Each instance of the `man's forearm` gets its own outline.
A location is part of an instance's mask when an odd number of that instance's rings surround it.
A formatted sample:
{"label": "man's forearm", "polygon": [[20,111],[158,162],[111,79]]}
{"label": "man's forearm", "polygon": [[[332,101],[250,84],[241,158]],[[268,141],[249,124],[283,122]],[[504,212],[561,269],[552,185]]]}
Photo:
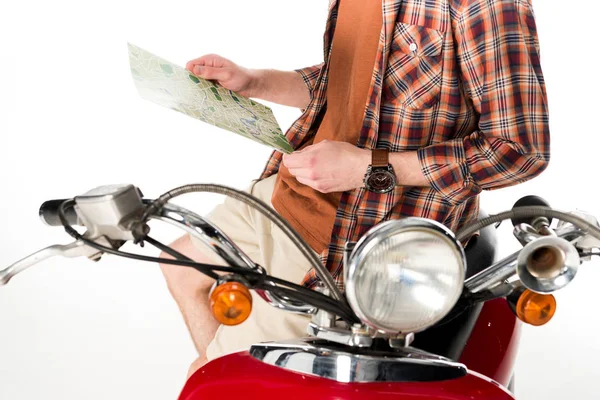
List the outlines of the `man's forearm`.
{"label": "man's forearm", "polygon": [[[364,187],[364,176],[372,160],[372,150],[361,148],[346,142],[324,140],[316,144],[309,146],[303,151],[283,156],[283,163],[292,175],[301,183],[323,193],[342,192]],[[429,187],[430,184],[423,171],[416,151],[389,153],[389,159],[397,178],[397,186]]]}
{"label": "man's forearm", "polygon": [[300,74],[294,71],[262,70],[252,70],[254,81],[251,97],[254,97],[278,104],[304,109],[308,104],[310,100],[310,92]]}
{"label": "man's forearm", "polygon": [[431,185],[422,171],[418,156],[416,151],[408,151],[410,152],[390,153],[389,158],[397,177],[397,184],[403,186],[408,186],[427,187]]}

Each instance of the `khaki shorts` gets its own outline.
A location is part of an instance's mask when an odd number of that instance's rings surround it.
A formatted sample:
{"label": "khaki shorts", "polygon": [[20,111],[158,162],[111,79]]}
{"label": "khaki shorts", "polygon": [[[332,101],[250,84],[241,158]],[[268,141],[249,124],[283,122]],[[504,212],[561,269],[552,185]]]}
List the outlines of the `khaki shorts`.
{"label": "khaki shorts", "polygon": [[[268,219],[242,202],[228,197],[223,204],[218,205],[206,218],[216,225],[254,261],[265,268],[268,274],[280,278],[299,284],[310,268],[310,264],[285,234]],[[207,350],[207,356],[209,360],[234,352],[248,350],[252,344],[268,341],[285,340],[307,336],[306,331],[310,317],[279,310],[269,305],[253,291],[253,309],[249,318],[239,326],[231,327],[221,325]],[[254,183],[246,191],[271,206],[271,201],[276,175]],[[194,238],[192,242],[216,263],[225,265],[223,261],[202,242]]]}

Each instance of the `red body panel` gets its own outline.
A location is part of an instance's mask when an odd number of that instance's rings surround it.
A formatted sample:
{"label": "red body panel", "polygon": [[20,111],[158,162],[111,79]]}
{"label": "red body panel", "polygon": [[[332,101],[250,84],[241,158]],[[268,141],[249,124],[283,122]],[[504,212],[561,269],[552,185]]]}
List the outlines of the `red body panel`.
{"label": "red body panel", "polygon": [[521,323],[516,317],[508,305],[506,299],[502,298],[486,302],[483,306],[479,317],[468,342],[462,354],[460,361],[470,369],[486,376],[505,386],[509,384],[512,375],[518,348],[521,329]]}
{"label": "red body panel", "polygon": [[379,400],[406,399],[462,399],[510,400],[514,398],[498,385],[472,373],[458,379],[439,382],[415,383],[357,383],[345,384],[330,380],[293,372],[269,365],[255,359],[246,352],[230,355],[214,360],[195,373],[188,381],[179,398],[181,400],[227,399],[296,400],[316,399],[323,400],[354,400],[375,399]]}
{"label": "red body panel", "polygon": [[470,399],[509,400],[514,398],[498,384],[508,386],[512,373],[516,356],[521,324],[510,309],[505,299],[499,299],[485,303],[460,360],[472,371],[464,377],[452,380],[435,382],[387,383],[357,383],[345,384],[317,377],[293,372],[266,364],[251,357],[248,352],[234,354],[214,360],[199,370],[189,378],[178,400],[199,400],[219,398],[231,399],[236,398],[270,400],[270,399],[303,400],[310,398],[325,400],[354,400],[372,398],[380,400],[405,399],[442,399],[465,400]]}
{"label": "red body panel", "polygon": [[354,400],[375,399],[379,400],[406,399],[462,399],[510,400],[514,398],[498,385],[472,373],[458,379],[439,382],[415,383],[357,383],[345,384],[330,380],[293,372],[269,365],[255,359],[246,352],[231,355],[214,360],[195,373],[188,381],[181,394],[180,400],[232,399],[293,400],[317,399],[322,400]]}

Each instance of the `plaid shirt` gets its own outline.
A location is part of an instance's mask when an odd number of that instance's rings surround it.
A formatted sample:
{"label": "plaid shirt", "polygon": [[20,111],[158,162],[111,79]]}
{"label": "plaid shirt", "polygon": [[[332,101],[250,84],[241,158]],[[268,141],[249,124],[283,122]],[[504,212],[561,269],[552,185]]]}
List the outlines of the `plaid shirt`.
{"label": "plaid shirt", "polygon": [[[539,175],[548,165],[550,148],[547,96],[539,57],[539,47],[533,11],[529,0],[383,0],[383,26],[362,131],[356,146],[367,149],[385,148],[392,152],[417,151],[422,170],[431,187],[398,187],[389,194],[376,194],[361,188],[343,193],[337,213],[329,247],[320,256],[342,289],[343,248],[347,241],[356,241],[369,229],[385,220],[416,216],[437,220],[455,231],[479,215],[479,192],[515,185]],[[324,64],[299,70],[310,91],[311,101],[301,116],[289,129],[287,136],[294,148],[301,146],[309,136],[310,128],[326,102],[328,63],[337,15],[337,0],[331,2],[324,42]],[[274,151],[261,177],[265,178],[277,172],[282,154]],[[311,288],[317,280],[312,270],[302,282]]]}

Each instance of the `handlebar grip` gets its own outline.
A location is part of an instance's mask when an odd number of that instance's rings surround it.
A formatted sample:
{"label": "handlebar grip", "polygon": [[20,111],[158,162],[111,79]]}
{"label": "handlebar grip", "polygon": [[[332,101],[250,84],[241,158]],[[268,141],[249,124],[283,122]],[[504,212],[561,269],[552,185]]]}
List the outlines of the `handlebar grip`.
{"label": "handlebar grip", "polygon": [[[541,197],[533,195],[529,195],[521,198],[514,204],[513,209],[518,207],[531,206],[537,206],[550,207],[550,204],[546,200]],[[523,223],[531,224],[534,220],[531,218],[523,218],[521,219],[511,219],[513,226]],[[550,222],[552,221],[550,218]]]}
{"label": "handlebar grip", "polygon": [[[62,223],[59,217],[59,208],[62,203],[66,201],[65,199],[58,199],[56,200],[51,200],[44,202],[41,206],[39,210],[39,215],[43,222],[50,226],[62,226]],[[67,221],[70,225],[78,225],[78,217],[74,208],[72,207],[66,210],[65,214]]]}

